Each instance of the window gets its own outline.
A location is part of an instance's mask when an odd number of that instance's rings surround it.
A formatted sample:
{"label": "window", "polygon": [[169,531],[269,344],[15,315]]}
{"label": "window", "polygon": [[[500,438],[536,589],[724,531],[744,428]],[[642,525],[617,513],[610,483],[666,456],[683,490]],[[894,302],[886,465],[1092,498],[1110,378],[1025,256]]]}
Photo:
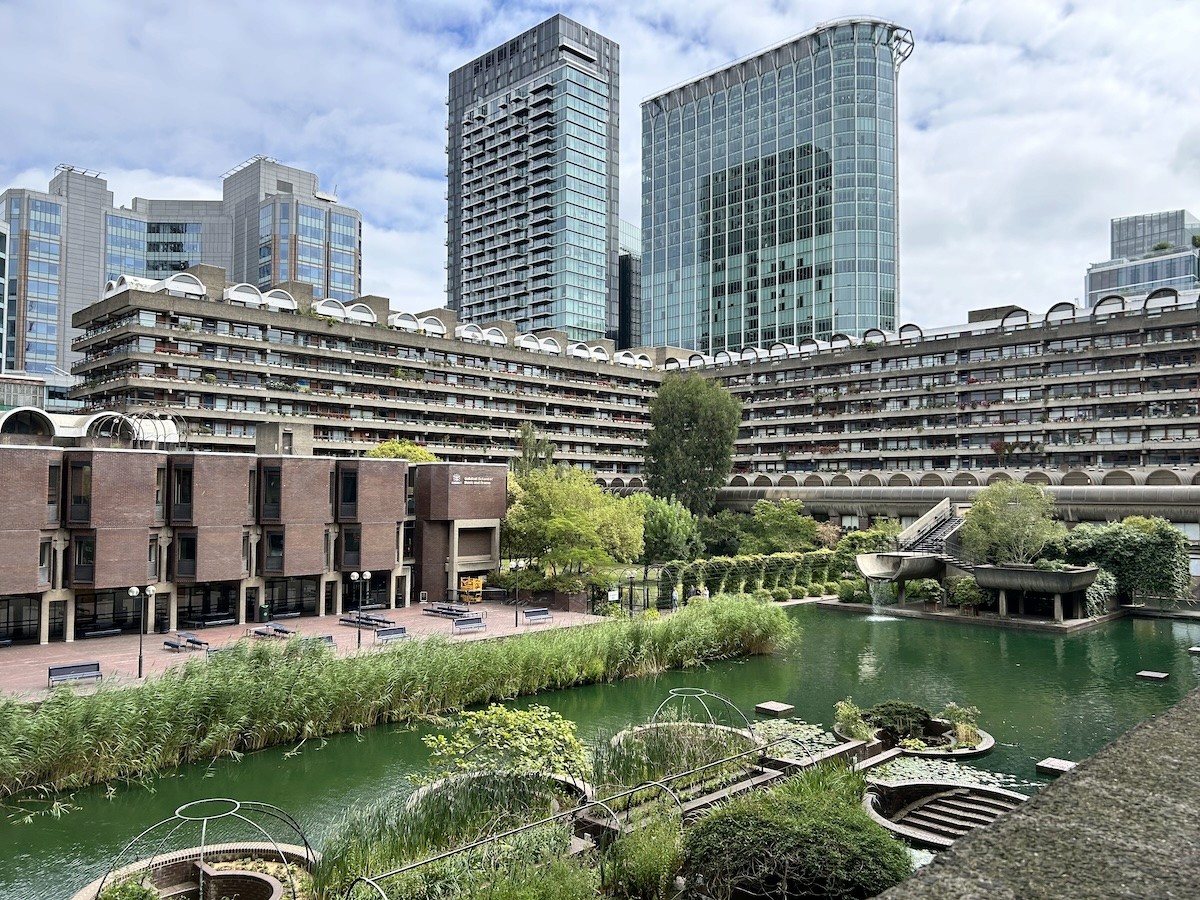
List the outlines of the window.
{"label": "window", "polygon": [[76,537],[73,542],[73,581],[77,583],[91,583],[94,578],[95,537],[87,537]]}
{"label": "window", "polygon": [[86,522],[90,520],[90,504],[92,489],[92,468],[90,463],[72,463],[70,467],[69,486],[70,506],[68,516],[69,522]]}
{"label": "window", "polygon": [[59,521],[59,507],[61,487],[61,465],[51,465],[48,469],[47,494],[47,522],[55,522]]}
{"label": "window", "polygon": [[281,513],[281,469],[277,467],[268,467],[263,469],[263,502],[262,517],[277,520]]}
{"label": "window", "polygon": [[176,532],[177,558],[176,577],[194,577],[196,573],[197,557],[197,535],[193,533],[180,533]]}
{"label": "window", "polygon": [[247,515],[249,520],[254,520],[257,514],[257,471],[254,469],[250,469],[248,475],[248,493],[247,497],[248,501]]}
{"label": "window", "polygon": [[147,561],[147,580],[151,583],[159,581],[159,544],[157,538],[153,538],[148,542]]}
{"label": "window", "polygon": [[172,478],[172,521],[190,521],[192,514],[193,488],[193,470],[189,467],[178,467],[173,469]]}
{"label": "window", "polygon": [[156,473],[155,504],[155,515],[158,520],[165,520],[165,504],[166,470],[164,467],[159,467]]}
{"label": "window", "polygon": [[50,584],[51,569],[53,554],[53,548],[52,539],[45,538],[40,541],[39,548],[39,584]]}
{"label": "window", "polygon": [[342,548],[341,559],[341,569],[356,569],[360,566],[361,552],[361,530],[357,527],[343,527],[341,531]]}
{"label": "window", "polygon": [[353,519],[357,517],[358,471],[354,468],[347,467],[338,469],[338,490],[339,494],[338,515],[339,520],[346,519]]}
{"label": "window", "polygon": [[273,530],[265,532],[266,550],[264,557],[264,571],[269,574],[279,574],[283,572],[284,566],[284,532],[280,530]]}
{"label": "window", "polygon": [[244,531],[242,536],[241,555],[242,566],[243,572],[248,573],[251,571],[250,561],[251,557],[251,536],[248,531]]}

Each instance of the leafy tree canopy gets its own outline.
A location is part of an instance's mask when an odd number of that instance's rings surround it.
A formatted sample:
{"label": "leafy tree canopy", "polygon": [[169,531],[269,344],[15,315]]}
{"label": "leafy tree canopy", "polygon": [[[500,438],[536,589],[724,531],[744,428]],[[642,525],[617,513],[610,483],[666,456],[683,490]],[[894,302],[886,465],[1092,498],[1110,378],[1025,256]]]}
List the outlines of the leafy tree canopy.
{"label": "leafy tree canopy", "polygon": [[748,525],[750,520],[748,516],[728,510],[721,510],[714,515],[703,517],[699,523],[700,533],[705,555],[712,556],[733,557],[739,553],[743,531]]}
{"label": "leafy tree canopy", "polygon": [[731,468],[734,444],[740,419],[740,405],[725,388],[715,381],[692,374],[685,376],[673,374],[665,378],[650,405],[651,430],[648,436],[645,454],[646,479],[651,493],[658,497],[675,497],[696,516],[703,516],[710,510]]}
{"label": "leafy tree canopy", "polygon": [[1160,517],[1131,516],[1119,522],[1098,525],[1080,524],[1065,535],[1056,549],[1057,554],[1076,564],[1097,564],[1115,575],[1118,595],[1130,601],[1139,595],[1163,597],[1176,601],[1191,596],[1188,538],[1167,520]]}
{"label": "leafy tree canopy", "polygon": [[752,517],[741,537],[739,552],[743,555],[788,552],[802,552],[815,549],[818,543],[818,525],[812,518],[802,513],[803,505],[801,501],[784,499],[779,501],[760,500],[755,503]]}
{"label": "leafy tree canopy", "polygon": [[640,493],[630,499],[642,508],[644,532],[643,550],[639,560],[644,566],[644,577],[648,577],[649,567],[653,564],[676,560],[690,560],[695,558],[703,551],[698,520],[676,499],[663,499]]}
{"label": "leafy tree canopy", "polygon": [[526,561],[530,567],[545,574],[551,587],[576,591],[600,569],[614,563],[638,560],[643,552],[643,520],[640,507],[632,498],[624,499],[605,493],[584,470],[562,466],[536,469],[517,479],[510,493],[511,504],[503,526],[502,535],[505,556]]}
{"label": "leafy tree canopy", "polygon": [[536,705],[523,709],[511,709],[499,704],[491,704],[485,710],[462,712],[451,735],[427,735],[421,739],[431,751],[429,759],[434,779],[462,772],[508,772],[518,774],[555,774],[581,778],[587,771],[585,748],[577,736],[575,723],[543,706]]}
{"label": "leafy tree canopy", "polygon": [[1037,485],[1001,480],[987,487],[976,496],[961,531],[963,546],[972,559],[998,564],[1015,563],[1024,564],[1034,561],[1049,544],[1065,535],[1065,527],[1053,518],[1053,500]]}
{"label": "leafy tree canopy", "polygon": [[536,469],[552,466],[555,449],[554,443],[546,437],[539,435],[531,422],[525,420],[520,427],[517,442],[519,455],[510,459],[510,469],[518,476],[524,476]]}
{"label": "leafy tree canopy", "polygon": [[901,529],[898,523],[888,519],[879,519],[869,529],[851,531],[839,540],[828,569],[830,578],[839,578],[858,575],[854,559],[858,554],[881,552],[895,549],[895,540]]}
{"label": "leafy tree canopy", "polygon": [[370,449],[365,455],[370,458],[404,459],[413,462],[433,462],[438,461],[438,457],[428,449],[410,440],[392,440],[383,442]]}

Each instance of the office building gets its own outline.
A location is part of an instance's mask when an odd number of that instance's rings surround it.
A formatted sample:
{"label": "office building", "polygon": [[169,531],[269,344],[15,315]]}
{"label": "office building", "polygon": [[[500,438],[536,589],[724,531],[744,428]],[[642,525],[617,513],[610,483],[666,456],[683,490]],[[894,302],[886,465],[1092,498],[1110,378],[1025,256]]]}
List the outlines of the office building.
{"label": "office building", "polygon": [[447,304],[464,323],[506,319],[525,332],[549,328],[563,331],[571,341],[615,339],[618,287],[619,48],[613,41],[563,16],[559,14],[457,69],[449,77],[448,118]]}
{"label": "office building", "polygon": [[349,301],[361,293],[361,239],[359,214],[319,189],[315,175],[257,156],[224,176],[222,200],[160,200],[134,198],[130,207],[114,207],[113,196],[100,173],[60,165],[45,192],[13,187],[0,195],[1,216],[11,234],[4,304],[4,370],[28,372],[46,378],[49,408],[64,406],[73,380],[68,373],[76,357],[70,345],[78,333],[70,323],[73,315],[96,298],[106,283],[124,275],[159,280],[196,264],[207,263],[225,268],[236,280],[259,286],[290,280],[308,283],[316,295]]}
{"label": "office building", "polygon": [[[361,607],[403,607],[424,592],[437,599],[460,587],[463,578],[495,570],[499,564],[499,529],[506,502],[506,469],[500,466],[436,463],[412,466],[402,460],[346,459],[311,456],[172,452],[96,446],[85,438],[75,447],[52,446],[36,437],[7,435],[0,445],[0,503],[6,511],[0,535],[0,641],[42,643],[101,637],[140,629],[162,631],[303,616],[332,616]],[[34,412],[50,429],[52,414]],[[372,572],[365,584],[350,573]],[[143,589],[156,589],[149,604]],[[144,593],[131,599],[131,585]]]}
{"label": "office building", "polygon": [[1089,308],[1108,295],[1133,296],[1152,292],[1159,288],[1186,290],[1200,287],[1200,220],[1184,209],[1120,218],[1111,220],[1110,260],[1089,265],[1085,281],[1085,294]]}
{"label": "office building", "polygon": [[897,73],[914,46],[909,30],[881,20],[857,18],[833,22],[659,94],[642,103],[643,345],[688,347],[706,353],[844,334],[857,337],[872,328],[894,329],[897,319]]}
{"label": "office building", "polygon": [[615,341],[617,349],[627,349],[639,345],[641,336],[641,264],[642,252],[640,227],[620,219],[619,236],[619,302],[616,320],[617,330]]}

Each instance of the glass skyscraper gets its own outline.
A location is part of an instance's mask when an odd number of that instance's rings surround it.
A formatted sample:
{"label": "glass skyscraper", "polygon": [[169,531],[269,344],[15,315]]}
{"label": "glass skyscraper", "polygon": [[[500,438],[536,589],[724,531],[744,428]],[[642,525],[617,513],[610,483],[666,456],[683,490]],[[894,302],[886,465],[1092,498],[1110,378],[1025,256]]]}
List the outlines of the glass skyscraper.
{"label": "glass skyscraper", "polygon": [[447,305],[464,321],[511,320],[523,329],[561,328],[574,341],[616,336],[618,312],[618,90],[619,48],[615,42],[559,14],[449,74],[448,123]]}
{"label": "glass skyscraper", "polygon": [[1160,288],[1182,290],[1200,288],[1200,220],[1185,209],[1112,219],[1110,225],[1110,260],[1090,265],[1085,280],[1087,306],[1092,307],[1103,298],[1110,295],[1131,296],[1150,293]]}
{"label": "glass skyscraper", "polygon": [[36,374],[46,379],[49,402],[65,401],[67,390],[75,383],[69,369],[77,356],[70,347],[78,332],[71,326],[72,314],[99,299],[105,283],[122,275],[161,279],[198,262],[221,266],[233,279],[264,287],[292,280],[312,284],[315,296],[350,301],[361,294],[361,230],[359,213],[320,190],[316,176],[259,155],[223,176],[223,200],[159,200],[134,197],[129,207],[115,207],[112,193],[99,173],[60,164],[46,192],[15,187],[0,194],[0,214],[11,234],[7,272],[3,282],[2,369]]}
{"label": "glass skyscraper", "polygon": [[690,347],[706,353],[844,334],[857,337],[870,328],[895,329],[897,313],[896,80],[899,67],[914,45],[910,31],[882,20],[857,18],[833,22],[648,99],[642,105],[642,344]]}

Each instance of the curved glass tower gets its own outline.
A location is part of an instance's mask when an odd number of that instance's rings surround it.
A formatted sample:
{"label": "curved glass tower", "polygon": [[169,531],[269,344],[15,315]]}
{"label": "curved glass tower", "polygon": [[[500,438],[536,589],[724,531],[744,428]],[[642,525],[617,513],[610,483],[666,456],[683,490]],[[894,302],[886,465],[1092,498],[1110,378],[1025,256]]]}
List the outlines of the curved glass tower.
{"label": "curved glass tower", "polygon": [[858,336],[871,327],[894,330],[897,314],[896,75],[914,45],[909,30],[881,20],[856,18],[833,22],[655,96],[642,103],[643,344],[694,348],[706,353],[844,334]]}

